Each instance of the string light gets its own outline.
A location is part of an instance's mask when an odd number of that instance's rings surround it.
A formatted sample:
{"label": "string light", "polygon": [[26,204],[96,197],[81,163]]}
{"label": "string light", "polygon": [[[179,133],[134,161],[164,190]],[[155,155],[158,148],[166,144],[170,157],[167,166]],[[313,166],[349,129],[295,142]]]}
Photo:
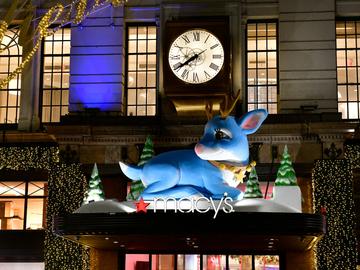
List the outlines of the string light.
{"label": "string light", "polygon": [[87,4],[87,0],[80,0],[78,3],[76,11],[76,16],[75,14],[74,22],[75,24],[79,24],[84,18],[86,8]]}
{"label": "string light", "polygon": [[317,269],[348,270],[356,268],[357,259],[356,248],[356,238],[354,233],[355,223],[355,217],[353,196],[352,183],[352,168],[349,160],[319,160],[315,162],[312,178],[314,205],[314,213],[321,213],[321,209],[326,209],[326,216],[327,230],[325,234],[318,242],[315,249],[315,254]]}
{"label": "string light", "polygon": [[[8,25],[6,21],[2,20],[0,22],[0,45],[3,38],[8,27]],[[0,51],[1,53],[1,48]]]}
{"label": "string light", "polygon": [[[32,58],[39,48],[41,43],[42,38],[54,34],[60,27],[50,30],[48,29],[52,23],[58,20],[61,15],[65,16],[61,24],[62,26],[66,23],[63,21],[70,17],[74,5],[78,2],[78,4],[76,7],[76,14],[73,22],[78,24],[87,17],[90,13],[90,11],[86,12],[87,0],[72,1],[74,2],[70,6],[69,13],[63,14],[64,9],[63,5],[59,3],[55,6],[50,9],[41,19],[37,28],[35,32],[39,33],[36,41],[34,47],[30,51],[23,59],[22,63],[4,79],[0,81],[0,89],[5,88],[11,80],[21,73],[25,66],[30,62]],[[89,10],[93,11],[97,7],[104,5],[110,1],[113,6],[117,7],[125,3],[128,0],[107,0],[101,3],[100,4],[100,0],[96,0],[91,9]],[[0,21],[0,42],[8,27],[8,24],[4,21]]]}
{"label": "string light", "polygon": [[111,3],[114,7],[118,7],[122,5],[127,1],[125,0],[112,0]]}
{"label": "string light", "polygon": [[56,164],[52,169],[49,178],[49,201],[47,209],[47,227],[45,239],[44,256],[46,269],[66,270],[73,269],[89,269],[90,259],[89,250],[84,247],[80,244],[72,242],[57,235],[52,232],[53,226],[53,217],[56,215],[61,215],[73,212],[81,206],[85,191],[87,188],[87,182],[82,172],[79,164],[73,164],[69,165],[63,164]]}

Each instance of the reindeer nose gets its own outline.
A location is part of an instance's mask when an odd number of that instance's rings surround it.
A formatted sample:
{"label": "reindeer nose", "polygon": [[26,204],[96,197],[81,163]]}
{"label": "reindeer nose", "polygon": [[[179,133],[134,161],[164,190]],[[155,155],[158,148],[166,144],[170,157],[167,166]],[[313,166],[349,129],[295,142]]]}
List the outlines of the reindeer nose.
{"label": "reindeer nose", "polygon": [[202,153],[204,148],[203,145],[198,143],[197,145],[196,143],[195,150],[196,155],[197,154],[201,154]]}

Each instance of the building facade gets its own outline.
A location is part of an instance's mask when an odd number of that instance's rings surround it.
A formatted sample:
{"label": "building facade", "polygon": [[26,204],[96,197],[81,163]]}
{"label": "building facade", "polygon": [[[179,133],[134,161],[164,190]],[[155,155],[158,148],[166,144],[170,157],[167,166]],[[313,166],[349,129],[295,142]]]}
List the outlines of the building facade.
{"label": "building facade", "polygon": [[[356,0],[302,1],[298,0],[232,1],[128,0],[125,4],[117,6],[109,1],[97,6],[89,0],[85,5],[88,15],[75,23],[76,12],[66,20],[61,18],[51,24],[54,34],[44,37],[40,47],[27,65],[0,89],[0,119],[2,135],[0,158],[0,236],[7,241],[0,241],[0,269],[15,269],[16,263],[29,263],[38,269],[73,269],[86,269],[253,269],[332,269],[353,269],[358,262],[355,239],[358,234],[358,210],[360,87],[360,5]],[[201,237],[201,230],[193,232],[185,246],[168,231],[144,242],[138,237],[126,239],[126,244],[119,243],[122,238],[110,239],[115,246],[87,243],[77,231],[64,237],[91,246],[89,250],[79,246],[70,248],[53,233],[59,225],[52,220],[53,216],[62,217],[78,208],[86,185],[83,178],[89,178],[93,164],[97,163],[107,199],[126,200],[130,184],[119,168],[118,161],[137,163],[147,136],[153,139],[155,154],[174,149],[190,149],[199,141],[206,123],[206,108],[211,108],[215,114],[228,107],[239,97],[232,114],[238,117],[252,109],[266,109],[270,114],[259,131],[249,137],[251,159],[257,162],[257,169],[263,192],[270,197],[283,150],[287,144],[303,196],[303,214],[321,214],[327,217],[327,231],[320,241],[318,230],[310,240],[306,231],[296,231],[297,240],[279,237],[279,244],[269,248],[268,241],[271,237],[261,229],[255,232],[255,245],[245,231],[231,231],[239,240],[238,246],[228,238],[229,246],[219,243],[201,246],[208,239],[222,234],[213,228]],[[37,28],[41,19],[56,3],[52,1],[37,1],[35,10],[18,2],[18,8],[2,39],[0,50],[0,79],[5,79],[26,57],[36,44]],[[0,20],[8,15],[12,1],[3,1],[0,5]],[[264,222],[270,228],[280,223],[267,224],[260,215],[243,224],[248,229],[256,223]],[[53,267],[58,261],[51,261],[57,247],[61,252],[62,268]],[[82,254],[77,266],[62,259],[74,254]],[[72,4],[62,1],[66,11]],[[31,23],[28,29],[24,27],[29,16]],[[274,235],[281,234],[287,228],[280,228]],[[180,222],[175,215],[169,222]],[[75,227],[77,220],[69,220]],[[176,246],[165,246],[166,241]],[[130,222],[145,222],[135,219]]]}

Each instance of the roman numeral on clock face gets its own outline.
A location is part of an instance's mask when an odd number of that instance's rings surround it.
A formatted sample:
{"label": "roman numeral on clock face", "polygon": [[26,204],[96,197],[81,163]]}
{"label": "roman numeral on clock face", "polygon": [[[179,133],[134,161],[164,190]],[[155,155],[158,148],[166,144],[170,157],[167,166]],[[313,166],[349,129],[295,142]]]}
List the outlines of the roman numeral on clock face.
{"label": "roman numeral on clock face", "polygon": [[220,45],[218,43],[210,47],[210,49],[213,49],[217,47],[218,46]]}
{"label": "roman numeral on clock face", "polygon": [[170,59],[173,60],[180,60],[180,55],[170,55]]}
{"label": "roman numeral on clock face", "polygon": [[211,58],[216,59],[221,59],[223,56],[219,54],[215,54],[211,56],[213,57]]}
{"label": "roman numeral on clock face", "polygon": [[212,63],[208,66],[211,68],[216,71],[218,70],[219,66],[213,63]]}
{"label": "roman numeral on clock face", "polygon": [[190,43],[190,39],[185,35],[183,35],[182,38],[185,42],[186,44]]}
{"label": "roman numeral on clock face", "polygon": [[193,32],[193,40],[196,41],[200,41],[200,32]]}
{"label": "roman numeral on clock face", "polygon": [[195,71],[193,74],[193,82],[199,82],[199,78],[197,73]]}
{"label": "roman numeral on clock face", "polygon": [[181,75],[182,78],[184,79],[188,79],[189,71],[190,70],[184,69]]}
{"label": "roman numeral on clock face", "polygon": [[210,74],[208,74],[205,70],[204,72],[206,79],[210,79],[211,78]]}

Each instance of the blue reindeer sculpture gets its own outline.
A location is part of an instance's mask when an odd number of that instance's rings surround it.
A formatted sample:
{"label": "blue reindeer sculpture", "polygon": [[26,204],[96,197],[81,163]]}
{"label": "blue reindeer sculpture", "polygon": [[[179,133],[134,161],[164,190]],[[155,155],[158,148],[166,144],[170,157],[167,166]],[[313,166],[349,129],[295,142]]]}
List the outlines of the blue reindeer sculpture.
{"label": "blue reindeer sculpture", "polygon": [[193,196],[204,196],[209,198],[218,199],[222,198],[225,194],[235,200],[241,199],[243,195],[241,191],[236,187],[243,178],[249,162],[249,151],[247,135],[255,132],[260,126],[267,116],[267,110],[259,109],[247,113],[242,118],[238,119],[232,116],[215,116],[206,124],[203,136],[196,145],[195,149],[171,151],[160,154],[152,158],[144,166],[134,166],[119,162],[121,169],[126,176],[133,180],[137,180],[141,179],[145,187],[141,197],[145,200],[151,200],[155,198],[167,198],[169,197],[177,199]]}

